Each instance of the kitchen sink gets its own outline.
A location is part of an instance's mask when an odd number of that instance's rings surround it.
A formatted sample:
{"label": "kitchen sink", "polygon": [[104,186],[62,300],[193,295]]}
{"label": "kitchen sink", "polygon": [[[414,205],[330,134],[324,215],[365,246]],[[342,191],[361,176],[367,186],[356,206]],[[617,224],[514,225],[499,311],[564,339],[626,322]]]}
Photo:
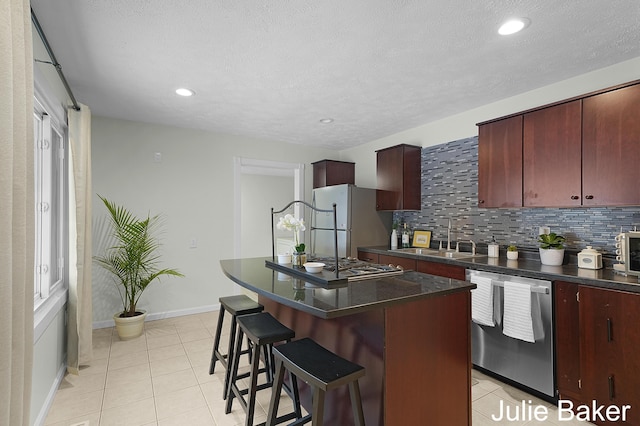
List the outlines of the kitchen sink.
{"label": "kitchen sink", "polygon": [[485,257],[488,255],[482,254],[473,254],[469,252],[459,252],[426,248],[422,248],[412,247],[413,248],[408,248],[389,250],[391,252],[409,253],[412,254],[427,256],[458,259],[465,258],[474,258]]}

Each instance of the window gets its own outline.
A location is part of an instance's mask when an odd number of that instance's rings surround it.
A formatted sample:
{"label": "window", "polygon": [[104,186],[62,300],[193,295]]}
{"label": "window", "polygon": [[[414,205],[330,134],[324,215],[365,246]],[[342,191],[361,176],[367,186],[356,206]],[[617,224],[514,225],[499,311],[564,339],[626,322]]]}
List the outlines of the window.
{"label": "window", "polygon": [[66,157],[66,128],[50,115],[42,104],[36,98],[34,102],[34,171],[36,234],[35,250],[34,293],[34,308],[38,308],[55,290],[63,285],[65,270],[65,256],[67,245],[66,208],[65,200],[66,170],[67,161]]}

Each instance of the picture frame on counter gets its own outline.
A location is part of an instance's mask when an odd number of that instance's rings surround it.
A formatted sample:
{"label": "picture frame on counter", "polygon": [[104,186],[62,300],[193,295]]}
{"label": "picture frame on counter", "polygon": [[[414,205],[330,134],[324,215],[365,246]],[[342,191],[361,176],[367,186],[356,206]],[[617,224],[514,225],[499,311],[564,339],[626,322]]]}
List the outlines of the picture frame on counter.
{"label": "picture frame on counter", "polygon": [[421,230],[417,230],[413,232],[413,236],[412,247],[418,247],[429,248],[431,240],[431,231]]}

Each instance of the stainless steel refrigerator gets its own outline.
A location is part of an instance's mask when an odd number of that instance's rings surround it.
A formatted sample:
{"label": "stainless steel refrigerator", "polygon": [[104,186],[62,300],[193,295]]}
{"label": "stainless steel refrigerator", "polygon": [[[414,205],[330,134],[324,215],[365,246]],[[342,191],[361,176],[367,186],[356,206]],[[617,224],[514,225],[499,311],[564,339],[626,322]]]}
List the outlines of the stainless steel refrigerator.
{"label": "stainless steel refrigerator", "polygon": [[[334,202],[336,206],[337,220],[338,257],[357,257],[357,248],[364,246],[389,246],[392,220],[392,212],[377,212],[376,207],[376,189],[362,188],[349,184],[342,184],[313,189],[312,204],[318,209],[331,210]],[[310,231],[311,254],[317,257],[330,256],[335,256],[333,213],[317,212],[312,210],[311,226]]]}

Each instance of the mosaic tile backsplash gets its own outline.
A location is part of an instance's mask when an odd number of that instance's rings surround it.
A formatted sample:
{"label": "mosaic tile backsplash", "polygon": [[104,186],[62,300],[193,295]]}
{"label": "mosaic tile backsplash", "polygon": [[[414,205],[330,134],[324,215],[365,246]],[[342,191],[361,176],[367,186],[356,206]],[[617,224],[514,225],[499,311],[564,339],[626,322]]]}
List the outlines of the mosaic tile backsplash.
{"label": "mosaic tile backsplash", "polygon": [[494,237],[503,250],[507,244],[514,244],[523,249],[538,250],[536,240],[540,226],[549,226],[551,230],[566,237],[566,248],[570,251],[579,251],[589,245],[606,255],[612,256],[615,250],[614,238],[617,233],[633,230],[636,225],[640,230],[640,207],[580,208],[538,208],[482,209],[477,207],[478,157],[478,138],[473,137],[422,149],[422,209],[418,211],[403,211],[394,213],[394,220],[401,224],[405,222],[411,230],[432,230],[432,246],[437,247],[439,240],[447,241],[447,226],[449,218],[452,225],[451,240],[474,240],[480,249]]}

